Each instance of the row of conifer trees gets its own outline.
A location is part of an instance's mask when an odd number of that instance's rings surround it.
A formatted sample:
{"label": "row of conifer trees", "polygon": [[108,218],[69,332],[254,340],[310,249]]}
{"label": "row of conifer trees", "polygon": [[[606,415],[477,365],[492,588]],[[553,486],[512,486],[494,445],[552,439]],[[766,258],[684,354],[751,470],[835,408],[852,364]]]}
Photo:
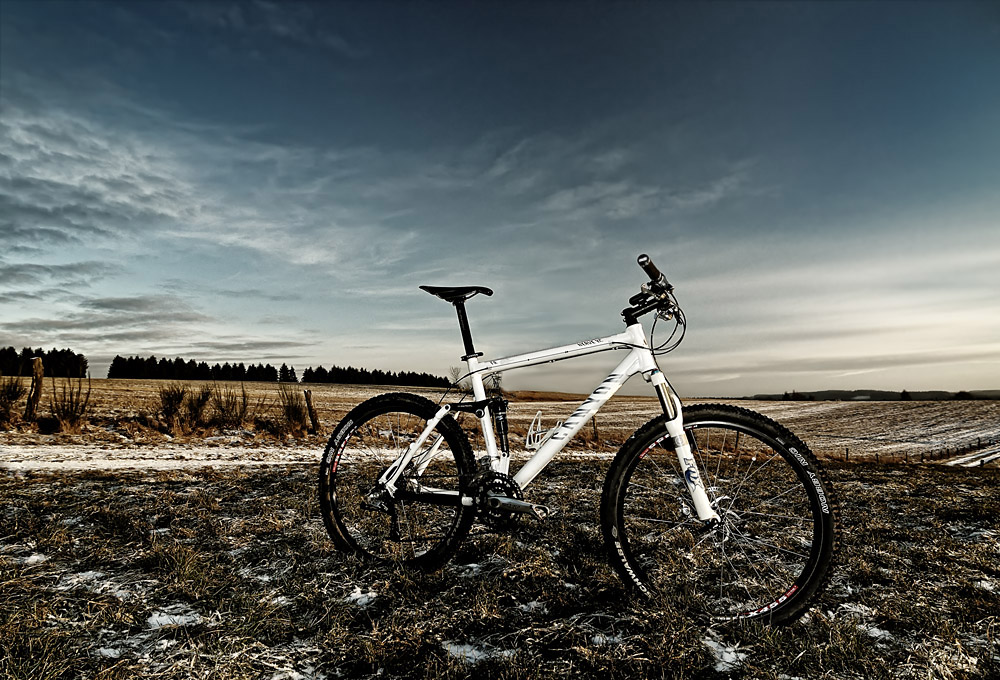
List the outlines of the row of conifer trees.
{"label": "row of conifer trees", "polygon": [[0,375],[7,376],[30,376],[32,372],[32,360],[36,357],[42,358],[46,376],[79,378],[87,376],[88,360],[84,355],[76,353],[69,349],[53,349],[45,351],[41,348],[34,349],[26,346],[19,352],[12,346],[0,348]]}
{"label": "row of conifer trees", "polygon": [[[215,380],[280,382],[301,382],[295,369],[283,363],[279,369],[270,364],[216,364],[211,366],[207,363],[191,360],[150,357],[126,357],[116,356],[109,367],[108,378],[115,379]],[[302,372],[301,383],[375,384],[438,387],[449,387],[448,379],[429,374],[406,371],[395,372],[360,368],[335,366],[329,369],[322,366],[316,368],[309,367]]]}

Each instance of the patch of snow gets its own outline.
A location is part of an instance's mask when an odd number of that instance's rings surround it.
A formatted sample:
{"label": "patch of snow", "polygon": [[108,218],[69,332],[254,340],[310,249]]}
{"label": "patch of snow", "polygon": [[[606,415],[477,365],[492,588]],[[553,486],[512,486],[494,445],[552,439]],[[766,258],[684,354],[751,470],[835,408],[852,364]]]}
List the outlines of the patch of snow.
{"label": "patch of snow", "polygon": [[620,644],[622,640],[621,636],[617,635],[606,635],[602,633],[594,634],[591,639],[592,644],[600,646],[603,645],[611,645]]}
{"label": "patch of snow", "polygon": [[352,592],[345,597],[344,601],[346,602],[353,603],[360,607],[366,607],[377,598],[377,593],[373,591],[363,592],[359,586],[356,586]]}
{"label": "patch of snow", "polygon": [[199,624],[202,620],[201,614],[185,609],[183,605],[175,605],[166,608],[162,611],[157,611],[147,619],[148,628],[156,630],[163,627],[172,626],[183,626]]}
{"label": "patch of snow", "polygon": [[466,663],[474,665],[485,659],[489,658],[490,654],[486,650],[467,644],[462,644],[450,641],[446,641],[441,644],[447,652],[452,656],[461,660]]}
{"label": "patch of snow", "polygon": [[121,656],[121,652],[118,648],[114,648],[103,647],[96,650],[96,654],[102,657],[116,659]]}
{"label": "patch of snow", "polygon": [[746,653],[738,652],[738,645],[727,645],[711,637],[706,637],[703,641],[706,646],[711,650],[716,659],[715,670],[719,672],[727,672],[735,670],[743,661],[747,657]]}
{"label": "patch of snow", "polygon": [[324,680],[327,676],[323,673],[319,672],[313,665],[304,665],[301,672],[291,669],[284,669],[277,672],[271,676],[270,680]]}
{"label": "patch of snow", "polygon": [[874,626],[868,627],[860,626],[860,628],[866,632],[869,636],[877,640],[888,640],[893,638],[893,635],[887,631]]}
{"label": "patch of snow", "polygon": [[848,618],[871,618],[874,614],[874,610],[864,605],[852,603],[844,603],[838,607],[837,612]]}
{"label": "patch of snow", "polygon": [[14,558],[14,563],[26,566],[34,566],[48,561],[49,557],[43,554],[38,553],[34,553],[29,556],[21,558]]}
{"label": "patch of snow", "polygon": [[537,600],[519,605],[519,609],[523,612],[528,613],[532,613],[536,612],[542,614],[547,613],[547,608],[545,604]]}
{"label": "patch of snow", "polygon": [[976,583],[976,586],[980,588],[989,592],[995,592],[995,585],[990,581],[986,579],[982,579]]}

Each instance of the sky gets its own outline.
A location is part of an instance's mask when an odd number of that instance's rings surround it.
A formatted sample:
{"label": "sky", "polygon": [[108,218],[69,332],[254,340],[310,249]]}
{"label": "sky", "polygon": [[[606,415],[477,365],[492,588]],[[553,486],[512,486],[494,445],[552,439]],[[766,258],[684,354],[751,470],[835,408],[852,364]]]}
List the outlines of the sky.
{"label": "sky", "polygon": [[[418,285],[485,285],[496,293],[467,303],[477,348],[491,358],[613,334],[623,329],[620,311],[645,278],[634,259],[647,252],[674,285],[689,322],[685,341],[659,363],[682,396],[730,396],[827,389],[1000,389],[1000,6],[995,3],[698,3],[86,2],[0,0],[0,346],[67,347],[87,355],[94,377],[103,377],[115,354],[306,366],[339,365],[448,374],[463,352],[453,307],[417,289]],[[591,391],[622,356],[609,353],[505,374],[507,388]],[[639,394],[648,389],[637,377],[625,389]]]}

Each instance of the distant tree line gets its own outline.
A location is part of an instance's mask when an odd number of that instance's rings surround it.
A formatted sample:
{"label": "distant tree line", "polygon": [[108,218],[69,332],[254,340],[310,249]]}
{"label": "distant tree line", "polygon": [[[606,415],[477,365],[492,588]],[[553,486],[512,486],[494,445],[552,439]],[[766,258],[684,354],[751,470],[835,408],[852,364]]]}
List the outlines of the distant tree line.
{"label": "distant tree line", "polygon": [[7,376],[32,375],[32,358],[42,357],[45,376],[78,378],[87,377],[88,361],[84,355],[76,353],[69,349],[52,349],[44,352],[41,348],[34,349],[27,347],[23,348],[19,353],[13,346],[0,348],[0,374]]}
{"label": "distant tree line", "polygon": [[110,364],[107,377],[111,379],[154,379],[177,380],[221,380],[274,382],[279,380],[279,370],[269,364],[252,364],[248,366],[243,363],[233,364],[229,363],[210,365],[206,362],[197,362],[180,358],[171,359],[154,357],[123,357],[116,355]]}
{"label": "distant tree line", "polygon": [[951,392],[938,390],[934,391],[909,391],[905,389],[899,392],[880,390],[827,390],[812,392],[801,392],[793,391],[780,394],[758,394],[749,398],[761,400],[804,401],[855,401],[859,400],[874,401],[920,401],[931,400],[935,401],[952,400],[993,400],[1000,399],[1000,390],[982,390]]}
{"label": "distant tree line", "polygon": [[302,372],[302,382],[310,383],[370,384],[433,387],[451,387],[449,379],[421,372],[402,371],[397,372],[333,366],[330,370],[321,366],[315,369],[309,367]]}
{"label": "distant tree line", "polygon": [[[269,364],[216,364],[211,366],[205,362],[197,362],[180,358],[134,357],[115,356],[110,365],[107,377],[113,379],[213,380],[279,382],[300,382],[295,368],[282,364],[279,369]],[[367,384],[438,387],[447,387],[451,384],[447,379],[429,374],[405,371],[397,372],[333,366],[330,370],[321,366],[315,369],[309,367],[302,372],[301,383]]]}

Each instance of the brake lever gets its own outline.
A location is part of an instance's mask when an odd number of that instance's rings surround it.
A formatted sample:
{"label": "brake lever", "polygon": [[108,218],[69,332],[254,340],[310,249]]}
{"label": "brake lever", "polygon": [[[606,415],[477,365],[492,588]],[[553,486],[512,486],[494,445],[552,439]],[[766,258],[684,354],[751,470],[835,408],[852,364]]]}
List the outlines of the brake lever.
{"label": "brake lever", "polygon": [[665,278],[661,275],[660,281],[644,283],[641,286],[641,290],[645,293],[653,296],[661,300],[668,299],[673,288],[670,284],[666,282]]}

